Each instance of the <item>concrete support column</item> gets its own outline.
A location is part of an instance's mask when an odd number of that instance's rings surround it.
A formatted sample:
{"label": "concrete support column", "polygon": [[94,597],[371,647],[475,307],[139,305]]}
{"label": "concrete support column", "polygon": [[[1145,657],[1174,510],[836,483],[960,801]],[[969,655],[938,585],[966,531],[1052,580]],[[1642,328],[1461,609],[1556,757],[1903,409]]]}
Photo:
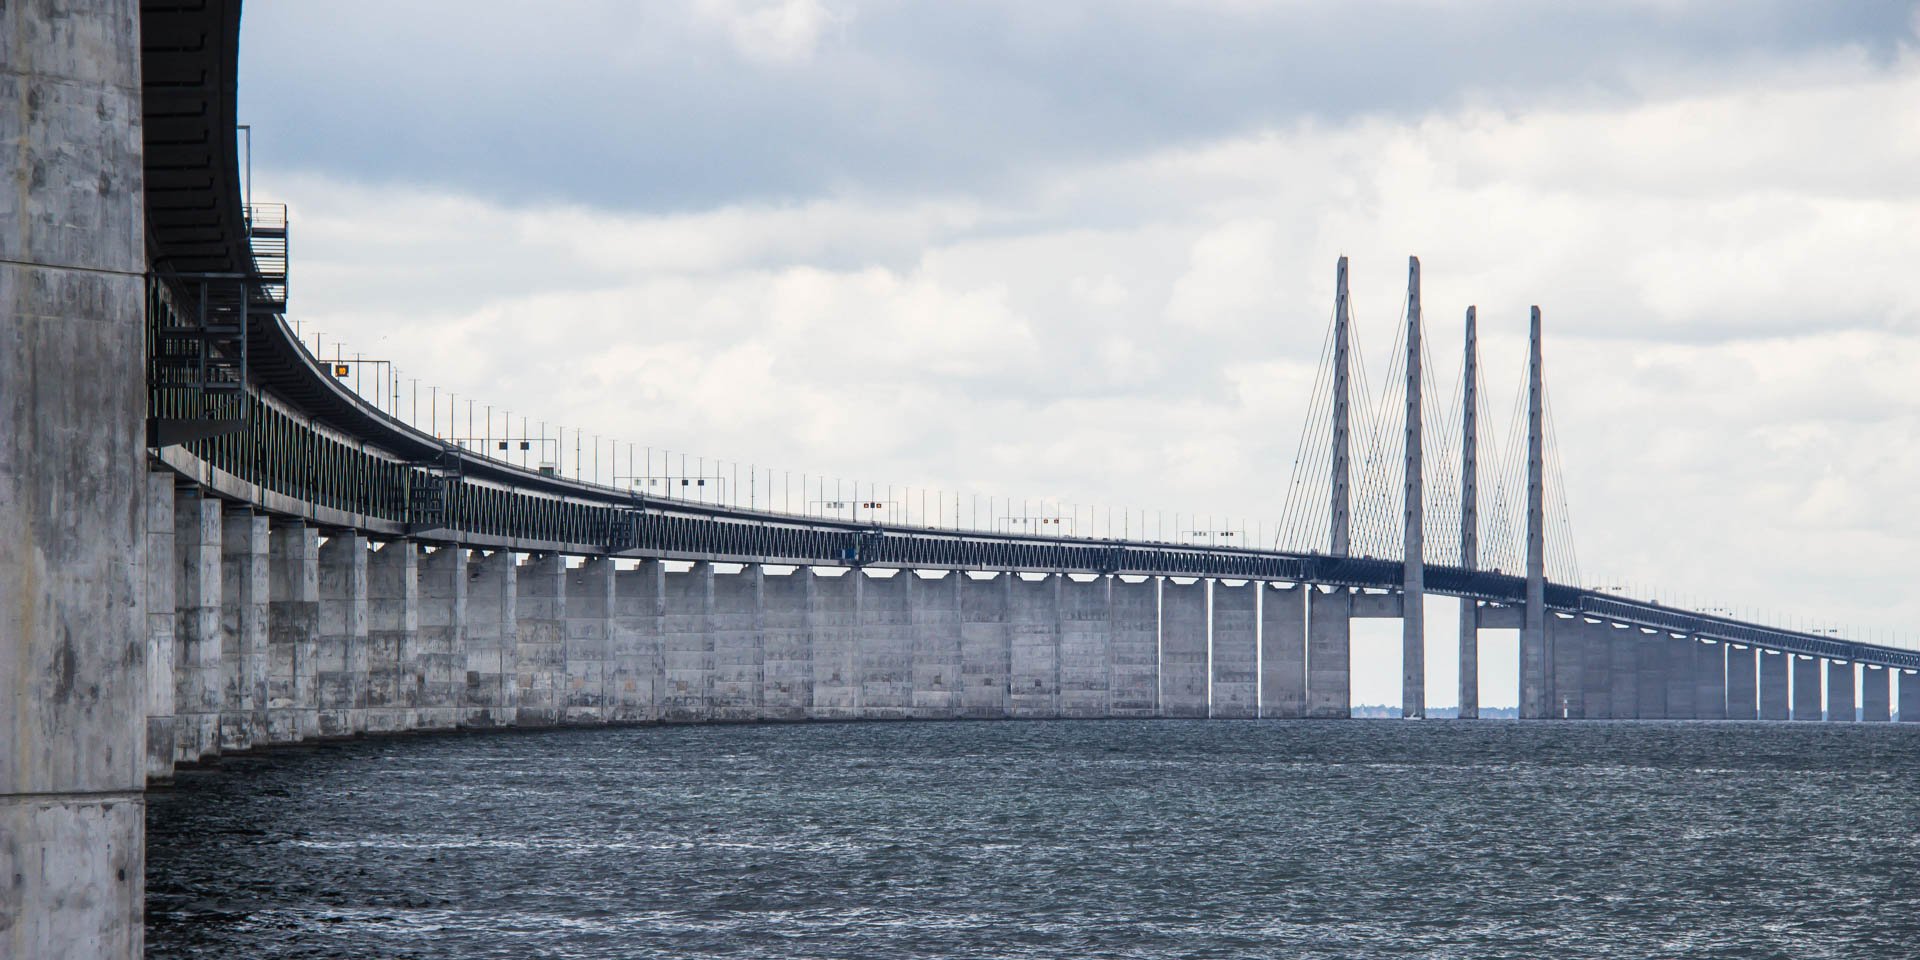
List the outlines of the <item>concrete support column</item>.
{"label": "concrete support column", "polygon": [[1583,672],[1585,653],[1584,621],[1580,617],[1564,618],[1550,614],[1546,618],[1546,634],[1550,659],[1550,688],[1553,692],[1548,711],[1548,718],[1580,719],[1585,717],[1583,694]]}
{"label": "concrete support column", "polygon": [[856,570],[848,575],[864,578],[859,591],[857,672],[860,689],[860,717],[867,719],[906,719],[912,716],[913,694],[913,642],[908,580],[913,574],[911,570],[896,570],[891,577],[878,577]]}
{"label": "concrete support column", "polygon": [[1898,721],[1904,723],[1920,722],[1920,672],[1903,670],[1899,673],[1898,692]]}
{"label": "concrete support column", "polygon": [[1161,696],[1162,717],[1204,718],[1208,716],[1208,631],[1206,597],[1206,581],[1197,579],[1187,585],[1167,578],[1162,581]]}
{"label": "concrete support column", "polygon": [[1792,721],[1818,721],[1823,719],[1822,706],[1822,659],[1796,656],[1792,657]]}
{"label": "concrete support column", "polygon": [[1850,662],[1828,661],[1827,682],[1827,703],[1826,720],[1838,722],[1855,722],[1857,718],[1856,711],[1856,682],[1854,664]]}
{"label": "concrete support column", "polygon": [[1694,719],[1698,718],[1697,703],[1699,698],[1698,681],[1699,666],[1693,638],[1687,637],[1670,637],[1666,639],[1667,653],[1667,716],[1671,719]]}
{"label": "concrete support column", "polygon": [[1638,673],[1639,632],[1632,628],[1616,628],[1609,626],[1606,631],[1606,645],[1609,651],[1610,716],[1615,719],[1634,719],[1640,717]]}
{"label": "concrete support column", "polygon": [[420,730],[451,730],[459,725],[463,714],[461,700],[468,654],[467,642],[469,567],[467,550],[456,546],[442,546],[419,559],[419,659],[423,682],[417,716]]}
{"label": "concrete support column", "polygon": [[222,505],[217,499],[203,496],[197,489],[181,488],[175,492],[175,607],[176,763],[191,763],[218,753],[222,671],[221,661]]}
{"label": "concrete support column", "polygon": [[319,631],[319,532],[314,528],[298,521],[273,524],[269,538],[268,649],[267,725],[269,741],[276,743],[296,742],[318,736],[316,662]]}
{"label": "concrete support column", "polygon": [[962,571],[952,570],[940,579],[925,579],[913,571],[904,571],[911,622],[913,658],[913,716],[925,719],[951,719],[961,716],[962,671],[963,665],[961,642],[961,589]]}
{"label": "concrete support column", "polygon": [[518,691],[516,678],[518,571],[515,555],[509,551],[498,551],[488,554],[471,551],[467,563],[467,640],[459,696],[459,725],[481,729],[502,727],[512,723],[517,709]]}
{"label": "concrete support column", "polygon": [[0,957],[137,958],[142,952],[146,657],[151,636],[142,606],[143,498],[145,397],[143,299],[144,260],[139,6],[128,0],[40,0],[0,5],[0,165],[6,188],[0,191],[0,691],[0,859]]}
{"label": "concrete support column", "polygon": [[368,646],[366,730],[371,733],[405,732],[415,728],[422,681],[419,659],[418,545],[412,540],[395,540],[378,547],[370,555],[367,569],[368,587]]}
{"label": "concrete support column", "polygon": [[759,565],[747,565],[734,575],[714,574],[714,602],[711,626],[714,646],[713,719],[727,721],[748,721],[760,719],[764,683],[764,638],[761,614],[764,603],[764,573]]}
{"label": "concrete support column", "polygon": [[1111,715],[1111,620],[1110,576],[1099,576],[1084,582],[1063,575],[1059,580],[1059,712],[1062,717],[1103,718]]}
{"label": "concrete support column", "polygon": [[1312,588],[1299,585],[1283,586],[1274,584],[1261,595],[1261,717],[1291,719],[1304,717],[1306,712],[1306,594]]}
{"label": "concrete support column", "polygon": [[1307,679],[1307,716],[1313,718],[1351,718],[1350,680],[1351,654],[1350,638],[1352,595],[1345,587],[1333,588],[1330,592],[1308,586]]}
{"label": "concrete support column", "polygon": [[1758,653],[1759,667],[1759,681],[1760,719],[1772,721],[1787,721],[1790,716],[1789,656],[1770,650],[1762,650]]}
{"label": "concrete support column", "polygon": [[1667,670],[1669,639],[1665,633],[1646,633],[1634,628],[1630,633],[1635,641],[1637,656],[1636,681],[1637,717],[1641,719],[1668,719]]}
{"label": "concrete support column", "polygon": [[1212,693],[1211,716],[1218,718],[1254,718],[1259,716],[1258,583],[1250,581],[1239,586],[1230,586],[1216,579],[1213,583],[1212,644]]}
{"label": "concrete support column", "polygon": [[[615,723],[648,722],[660,720],[665,687],[663,645],[665,610],[665,568],[659,560],[645,560],[631,570],[617,570],[614,574],[614,614],[610,623],[609,650],[614,674],[609,687],[611,718]],[[776,580],[797,580],[797,574]],[[794,615],[804,621],[804,609]]]}
{"label": "concrete support column", "polygon": [[1868,665],[1862,668],[1861,719],[1867,722],[1888,722],[1891,718],[1891,710],[1888,672],[1886,668]]}
{"label": "concrete support column", "polygon": [[145,777],[148,782],[170,782],[173,776],[175,753],[176,682],[175,677],[176,579],[174,495],[174,473],[161,469],[147,473],[144,497],[146,527],[141,571],[146,634],[144,709],[146,719],[146,752]]}
{"label": "concrete support column", "polygon": [[664,577],[665,611],[662,642],[665,691],[662,707],[662,720],[674,722],[703,722],[712,718],[714,652],[712,626],[715,601],[715,572],[711,563],[702,561],[683,573],[667,572]]}
{"label": "concrete support column", "polygon": [[[983,719],[998,719],[1008,716],[1008,689],[1011,661],[1011,633],[1009,619],[1012,574],[1000,574],[988,579],[973,579],[961,570],[953,574],[965,578],[961,584],[962,623],[961,627],[963,688],[961,707],[964,717]],[[822,648],[816,639],[816,678],[822,668],[819,658]],[[816,698],[822,688],[816,679]]]}
{"label": "concrete support column", "polygon": [[1014,718],[1051,718],[1059,716],[1059,659],[1060,575],[1053,574],[1034,581],[1014,573],[1010,580],[1010,642],[1009,715]]}
{"label": "concrete support column", "polygon": [[1754,647],[1726,646],[1726,718],[1732,720],[1758,720],[1756,668],[1756,652]]}
{"label": "concrete support column", "polygon": [[555,554],[529,556],[516,573],[514,672],[516,692],[514,723],[520,726],[552,726],[562,721],[565,701],[561,693],[565,675],[566,589],[565,557]]}
{"label": "concrete support column", "polygon": [[566,621],[563,656],[565,671],[561,705],[563,722],[570,724],[596,725],[606,723],[609,718],[607,689],[609,650],[609,629],[615,594],[615,564],[610,558],[590,558],[569,572],[565,599]]}
{"label": "concrete support column", "polygon": [[1610,719],[1614,717],[1611,693],[1612,644],[1610,639],[1614,629],[1605,623],[1589,623],[1577,617],[1581,639],[1581,700],[1584,717],[1588,719]]}
{"label": "concrete support column", "polygon": [[[786,576],[762,575],[763,687],[760,711],[765,719],[793,721],[806,719],[811,709],[813,686],[812,638],[807,615],[813,604],[814,576],[809,568],[799,567]],[[955,672],[957,681],[957,629],[955,625]],[[956,572],[949,575],[949,580],[960,575]]]}
{"label": "concrete support column", "polygon": [[348,737],[365,731],[366,684],[368,673],[369,593],[367,540],[353,533],[330,536],[319,548],[319,632],[316,642],[315,678],[318,734],[325,737]]}
{"label": "concrete support column", "polygon": [[1116,717],[1149,717],[1157,715],[1159,676],[1158,583],[1153,577],[1131,582],[1118,575],[1109,578],[1110,715]]}
{"label": "concrete support column", "polygon": [[1719,643],[1695,642],[1694,649],[1696,667],[1695,680],[1696,685],[1695,718],[1706,720],[1726,720],[1726,678],[1725,645]]}
{"label": "concrete support column", "polygon": [[[859,642],[859,615],[863,577],[856,568],[836,577],[824,576],[811,568],[807,573],[814,578],[809,624],[813,641],[813,687],[811,716],[816,719],[855,719],[860,715]],[[1004,697],[1004,675],[1001,681]]]}
{"label": "concrete support column", "polygon": [[222,752],[241,752],[266,739],[266,706],[269,591],[269,519],[241,506],[224,511],[222,522],[221,605],[221,706],[220,735]]}

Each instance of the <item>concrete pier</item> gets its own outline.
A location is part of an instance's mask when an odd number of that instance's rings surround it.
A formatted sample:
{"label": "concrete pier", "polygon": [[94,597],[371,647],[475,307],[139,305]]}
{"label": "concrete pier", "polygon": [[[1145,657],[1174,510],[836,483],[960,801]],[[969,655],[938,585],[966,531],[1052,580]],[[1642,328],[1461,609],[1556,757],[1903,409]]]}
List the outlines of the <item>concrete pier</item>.
{"label": "concrete pier", "polygon": [[[665,609],[665,567],[657,560],[647,560],[628,570],[616,569],[612,616],[609,620],[609,654],[613,676],[608,688],[610,718],[616,722],[648,722],[660,720],[665,687],[663,648]],[[786,711],[780,719],[802,719],[811,694],[810,674],[801,673],[798,689],[780,688]],[[789,621],[798,624],[799,657],[810,664],[806,603],[798,602],[783,608]],[[787,577],[773,579],[779,584],[808,583],[803,570]],[[779,649],[780,655],[793,656],[790,633],[781,633],[782,642],[790,644]],[[777,675],[786,683],[794,683],[792,671],[783,670]]]}
{"label": "concrete pier", "polygon": [[449,730],[459,725],[467,654],[468,574],[467,550],[444,545],[418,558],[418,664],[422,682],[416,717],[422,730]]}
{"label": "concrete pier", "polygon": [[[515,696],[514,724],[522,726],[546,726],[558,724],[564,715],[560,691],[565,675],[566,594],[567,571],[564,557],[557,554],[531,555],[517,569],[513,658]],[[706,636],[703,620],[701,635]]]}
{"label": "concrete pier", "polygon": [[1629,628],[1617,628],[1609,626],[1605,634],[1609,658],[1609,715],[1616,719],[1633,719],[1640,717],[1638,673],[1639,631]]}
{"label": "concrete pier", "polygon": [[1725,644],[1710,642],[1695,642],[1694,646],[1695,664],[1695,718],[1706,720],[1726,720],[1726,679]]}
{"label": "concrete pier", "polygon": [[615,592],[615,564],[610,558],[587,558],[568,573],[565,595],[564,675],[560,706],[564,722],[571,724],[604,723],[610,718],[607,684],[611,673],[609,647]]}
{"label": "concrete pier", "polygon": [[713,610],[711,628],[713,635],[713,718],[724,721],[749,721],[762,719],[762,700],[764,693],[764,636],[762,622],[764,603],[764,573],[760,565],[747,565],[734,574],[715,573],[713,580]]}
{"label": "concrete pier", "polygon": [[1231,587],[1223,581],[1215,581],[1213,589],[1212,640],[1212,692],[1211,715],[1216,718],[1253,718],[1259,715],[1259,681],[1257,635],[1257,584],[1250,582]]}
{"label": "concrete pier", "polygon": [[459,702],[460,723],[464,726],[479,728],[507,726],[513,722],[518,703],[518,686],[516,678],[518,569],[514,554],[505,550],[483,555],[475,550],[469,554],[467,568],[467,641]]}
{"label": "concrete pier", "polygon": [[1854,663],[1841,661],[1828,661],[1827,680],[1827,720],[1838,722],[1855,722],[1857,718],[1856,711],[1856,683]]}
{"label": "concrete pier", "polygon": [[1085,718],[1103,718],[1110,715],[1112,673],[1111,656],[1112,615],[1110,590],[1111,576],[1098,576],[1084,581],[1065,576],[1060,578],[1059,628],[1059,712],[1062,717]]}
{"label": "concrete pier", "polygon": [[1350,682],[1350,638],[1352,594],[1344,588],[1335,588],[1331,592],[1315,587],[1309,589],[1308,604],[1307,716],[1314,718],[1351,718]]}
{"label": "concrete pier", "polygon": [[155,471],[146,474],[144,496],[145,535],[143,539],[142,584],[146,633],[144,701],[146,721],[145,776],[148,782],[169,782],[173,775],[175,755],[176,690],[175,669],[176,580],[175,555],[174,480],[171,471]]}
{"label": "concrete pier", "polygon": [[267,720],[268,740],[273,743],[291,743],[319,736],[316,669],[319,628],[319,532],[312,526],[296,521],[273,524],[269,536],[268,646]]}
{"label": "concrete pier", "polygon": [[[862,577],[859,599],[858,667],[861,717],[868,719],[907,719],[913,715],[913,640],[908,579],[912,571],[898,569],[885,578],[857,570],[847,575]],[[1052,633],[1051,616],[1046,631]]]}
{"label": "concrete pier", "polygon": [[[924,719],[952,719],[962,715],[963,665],[961,629],[964,572],[955,570],[935,579],[924,578],[914,571],[903,571],[909,595],[913,652],[913,716]],[[769,596],[770,616],[774,598]]]}
{"label": "concrete pier", "polygon": [[329,537],[319,548],[319,635],[316,642],[317,727],[321,737],[347,737],[365,731],[366,681],[368,674],[368,540],[355,534],[337,534]]}
{"label": "concrete pier", "polygon": [[1666,670],[1668,658],[1668,636],[1663,633],[1649,633],[1639,630],[1629,630],[1636,648],[1636,716],[1640,719],[1667,719],[1668,714]]}
{"label": "concrete pier", "polygon": [[1581,697],[1584,716],[1589,719],[1609,719],[1614,718],[1611,681],[1612,659],[1611,627],[1604,623],[1579,621],[1582,646],[1581,681]]}
{"label": "concrete pier", "polygon": [[1863,666],[1861,673],[1861,720],[1868,722],[1889,722],[1891,718],[1891,706],[1888,669],[1876,666]]}
{"label": "concrete pier", "polygon": [[243,752],[266,739],[267,644],[269,597],[269,519],[244,508],[225,509],[222,519],[221,607],[221,700],[220,739],[222,752]]}
{"label": "concrete pier", "polygon": [[1111,669],[1110,692],[1110,715],[1117,717],[1150,717],[1158,714],[1159,633],[1158,620],[1158,583],[1153,577],[1129,582],[1124,577],[1109,577],[1110,627],[1109,640]]}
{"label": "concrete pier", "polygon": [[221,572],[222,556],[221,505],[218,500],[185,488],[176,491],[174,548],[176,616],[174,635],[176,658],[173,670],[176,688],[175,755],[176,763],[192,763],[218,753],[221,700]]}
{"label": "concrete pier", "polygon": [[[711,719],[714,656],[713,635],[710,627],[714,606],[714,569],[710,562],[697,562],[684,572],[667,571],[663,576],[665,604],[661,640],[665,684],[660,719],[671,722],[701,722]],[[847,588],[846,602],[837,608],[837,636],[844,638],[834,677],[843,701],[856,707],[858,692],[854,645],[856,608],[851,595],[859,579],[850,573],[837,585]],[[816,702],[823,700],[816,686]],[[834,591],[822,589],[823,597]]]}
{"label": "concrete pier", "polygon": [[1309,589],[1296,584],[1271,584],[1261,595],[1261,713],[1263,717],[1287,719],[1304,717],[1306,713],[1306,595]]}
{"label": "concrete pier", "polygon": [[1161,715],[1167,717],[1207,717],[1209,708],[1207,689],[1209,676],[1206,581],[1199,579],[1185,585],[1168,578],[1162,581],[1161,694]]}
{"label": "concrete pier", "polygon": [[1699,682],[1698,678],[1699,666],[1695,641],[1690,638],[1669,636],[1666,641],[1667,653],[1667,718],[1672,719],[1698,719]]}
{"label": "concrete pier", "polygon": [[1920,722],[1920,672],[1903,670],[1899,672],[1898,688],[1897,721],[1905,723]]}
{"label": "concrete pier", "polygon": [[1817,721],[1822,719],[1822,661],[1817,658],[1794,656],[1792,660],[1792,721]]}
{"label": "concrete pier", "polygon": [[[810,568],[798,567],[786,575],[762,574],[761,590],[764,605],[762,624],[762,716],[771,720],[801,720],[807,717],[812,705],[813,679],[813,655],[809,616],[813,603],[814,576]],[[627,574],[622,574],[618,602],[626,609]],[[647,562],[643,568],[658,568],[658,562]]]}
{"label": "concrete pier", "polygon": [[1551,674],[1549,688],[1552,692],[1548,714],[1550,718],[1582,719],[1586,716],[1583,697],[1586,639],[1583,620],[1577,617],[1565,618],[1549,614],[1545,622]]}
{"label": "concrete pier", "polygon": [[413,730],[418,726],[417,710],[422,680],[419,665],[418,545],[412,540],[395,540],[382,545],[372,553],[367,566],[368,596],[367,671],[365,729],[372,734]]}
{"label": "concrete pier", "polygon": [[[962,665],[963,687],[961,707],[963,716],[976,719],[998,719],[1008,715],[1007,693],[1011,653],[1008,617],[1011,574],[1000,574],[987,578],[975,578],[958,570],[954,575],[967,578],[960,586],[962,601]],[[817,677],[824,667],[820,658],[821,644],[816,636],[814,669]]]}
{"label": "concrete pier", "polygon": [[1728,645],[1726,649],[1726,718],[1732,720],[1754,720],[1759,718],[1757,699],[1756,660],[1755,648]]}
{"label": "concrete pier", "polygon": [[1009,584],[1010,665],[1009,686],[1009,716],[1022,719],[1045,719],[1059,716],[1059,632],[1060,574],[1036,579],[1013,575]]}
{"label": "concrete pier", "polygon": [[1759,665],[1759,693],[1760,707],[1759,720],[1785,721],[1790,718],[1789,656],[1770,650],[1761,650],[1758,655]]}
{"label": "concrete pier", "polygon": [[[858,717],[860,689],[858,669],[858,603],[862,577],[856,569],[835,577],[825,576],[817,571],[809,571],[815,579],[813,591],[814,602],[810,612],[813,662],[812,719],[853,719]],[[1000,677],[1001,693],[1004,698],[1005,672]],[[669,662],[669,685],[672,689],[672,666]],[[1004,624],[1004,606],[1000,612]]]}

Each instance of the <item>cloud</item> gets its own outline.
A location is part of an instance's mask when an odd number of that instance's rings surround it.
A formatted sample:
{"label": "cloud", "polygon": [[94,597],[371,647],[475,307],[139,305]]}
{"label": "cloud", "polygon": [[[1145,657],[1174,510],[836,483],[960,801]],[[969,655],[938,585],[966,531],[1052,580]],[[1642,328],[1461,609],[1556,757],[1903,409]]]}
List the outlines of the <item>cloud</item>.
{"label": "cloud", "polygon": [[742,57],[752,61],[770,64],[789,64],[808,60],[813,56],[822,32],[837,17],[817,0],[696,0],[693,7],[696,15],[723,28]]}

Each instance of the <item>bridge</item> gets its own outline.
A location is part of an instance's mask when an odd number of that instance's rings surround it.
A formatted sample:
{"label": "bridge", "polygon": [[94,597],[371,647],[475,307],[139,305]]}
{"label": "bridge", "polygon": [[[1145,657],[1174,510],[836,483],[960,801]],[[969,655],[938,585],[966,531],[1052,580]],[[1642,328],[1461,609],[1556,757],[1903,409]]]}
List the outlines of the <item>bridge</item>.
{"label": "bridge", "polygon": [[186,764],[299,741],[418,731],[611,723],[1002,718],[1336,718],[1349,716],[1352,620],[1397,618],[1403,626],[1403,715],[1426,714],[1424,596],[1459,598],[1460,717],[1478,715],[1478,632],[1518,629],[1522,718],[1762,720],[1890,720],[1897,673],[1899,719],[1920,722],[1920,653],[1634,600],[1578,586],[1565,514],[1557,513],[1541,311],[1532,311],[1527,375],[1504,456],[1484,431],[1475,312],[1469,307],[1459,386],[1440,409],[1414,259],[1387,382],[1376,405],[1353,336],[1344,257],[1285,521],[1269,543],[1231,547],[1150,538],[1129,524],[1119,536],[1053,536],[962,521],[957,506],[866,520],[792,513],[732,495],[714,503],[565,478],[423,431],[345,385],[290,329],[286,210],[243,201],[234,132],[239,0],[53,0],[7,8],[3,74],[17,103],[1,122],[16,184],[0,228],[0,298],[9,312],[0,360],[0,602],[0,933],[6,956],[140,954],[142,791]]}

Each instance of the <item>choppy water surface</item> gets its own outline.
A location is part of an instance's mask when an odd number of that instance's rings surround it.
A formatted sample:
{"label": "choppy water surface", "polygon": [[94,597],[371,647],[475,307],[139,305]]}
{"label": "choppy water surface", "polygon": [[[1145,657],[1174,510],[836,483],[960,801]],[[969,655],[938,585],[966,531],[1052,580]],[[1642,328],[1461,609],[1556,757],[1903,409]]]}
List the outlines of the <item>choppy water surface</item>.
{"label": "choppy water surface", "polygon": [[148,943],[155,957],[1309,957],[1920,957],[1920,729],[1887,725],[1447,722],[1167,722],[1163,721],[668,727],[373,741],[229,762],[150,797]]}

